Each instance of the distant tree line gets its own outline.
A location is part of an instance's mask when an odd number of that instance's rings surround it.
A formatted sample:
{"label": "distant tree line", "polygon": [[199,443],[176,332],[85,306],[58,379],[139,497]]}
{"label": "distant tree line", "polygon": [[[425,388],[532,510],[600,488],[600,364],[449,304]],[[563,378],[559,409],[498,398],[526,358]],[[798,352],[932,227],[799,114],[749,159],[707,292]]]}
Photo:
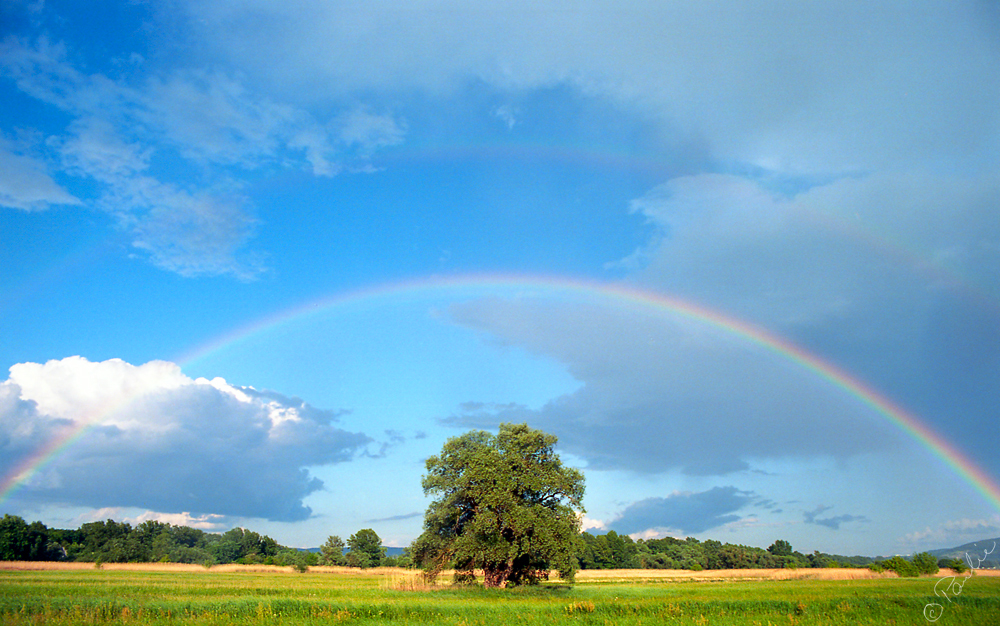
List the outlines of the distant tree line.
{"label": "distant tree line", "polygon": [[137,525],[111,520],[87,523],[74,530],[52,529],[37,521],[28,523],[20,517],[6,514],[0,522],[0,561],[75,561],[100,563],[155,562],[191,563],[208,565],[235,563],[292,566],[303,568],[324,563],[361,567],[407,565],[403,557],[387,557],[377,534],[372,529],[364,529],[351,536],[346,544],[334,537],[340,543],[339,554],[315,553],[279,545],[273,538],[239,527],[222,533],[210,533],[198,529],[150,520]]}
{"label": "distant tree line", "polygon": [[832,555],[816,551],[808,555],[794,550],[788,541],[779,539],[765,549],[710,540],[667,538],[633,541],[629,536],[610,531],[603,535],[581,534],[577,541],[576,551],[580,569],[682,569],[698,571],[708,569],[749,569],[855,567],[866,567],[875,571],[893,570],[900,576],[935,575],[942,566],[961,572],[968,568],[960,559],[937,559],[925,551],[910,558],[896,556],[886,559],[861,556]]}
{"label": "distant tree line", "polygon": [[19,516],[5,515],[0,522],[0,560],[53,560],[95,562],[168,562],[205,564],[246,563],[266,563],[292,565],[307,558],[297,550],[279,545],[274,539],[243,528],[236,528],[220,534],[208,533],[198,529],[150,520],[137,525],[111,520],[87,523],[74,530],[48,528],[40,522],[27,523]]}
{"label": "distant tree line", "polygon": [[577,553],[581,569],[682,569],[698,571],[708,569],[816,568],[831,567],[855,567],[867,565],[872,559],[865,557],[848,557],[829,555],[817,551],[811,554],[794,551],[788,541],[778,540],[766,549],[711,540],[665,538],[633,541],[629,536],[610,531],[603,535],[581,534],[578,541]]}
{"label": "distant tree line", "polygon": [[[241,527],[217,534],[156,521],[146,521],[135,526],[112,520],[87,523],[75,530],[51,529],[37,521],[29,524],[19,517],[7,514],[0,521],[0,561],[74,561],[103,563],[130,562],[168,562],[210,565],[231,563],[294,566],[301,568],[318,565],[357,567],[412,567],[414,563],[409,549],[399,556],[390,556],[377,533],[371,529],[361,529],[344,541],[338,536],[330,536],[317,553],[279,545],[274,539]],[[876,571],[891,570],[902,576],[935,574],[940,566],[962,571],[968,567],[959,559],[936,559],[926,552],[907,558],[896,556],[886,559],[858,556],[837,556],[816,551],[810,554],[794,551],[788,541],[778,540],[766,549],[707,540],[670,538],[638,540],[610,531],[605,534],[579,533],[575,539],[574,552],[579,569],[683,569],[696,571],[710,569],[865,567]]]}

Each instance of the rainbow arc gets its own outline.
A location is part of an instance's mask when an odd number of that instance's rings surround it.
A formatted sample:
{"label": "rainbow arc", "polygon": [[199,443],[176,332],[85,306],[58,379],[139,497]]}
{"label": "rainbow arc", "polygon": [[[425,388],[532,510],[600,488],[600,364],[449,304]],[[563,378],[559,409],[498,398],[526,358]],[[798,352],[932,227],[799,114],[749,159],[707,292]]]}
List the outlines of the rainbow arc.
{"label": "rainbow arc", "polygon": [[[874,413],[917,442],[953,470],[955,474],[981,494],[991,506],[1000,512],[1000,489],[994,480],[951,443],[897,403],[837,366],[810,353],[786,339],[757,326],[691,302],[621,283],[605,283],[560,277],[491,274],[423,278],[406,282],[385,284],[314,300],[273,314],[207,342],[175,360],[182,366],[233,346],[257,334],[350,304],[383,299],[387,301],[437,294],[460,293],[486,295],[492,292],[519,292],[549,295],[568,294],[606,299],[624,306],[660,312],[706,325],[753,344],[812,373],[870,408]],[[17,489],[79,439],[91,424],[99,423],[102,417],[123,408],[132,399],[127,397],[89,420],[82,420],[37,450],[6,476],[0,484],[0,503]]]}

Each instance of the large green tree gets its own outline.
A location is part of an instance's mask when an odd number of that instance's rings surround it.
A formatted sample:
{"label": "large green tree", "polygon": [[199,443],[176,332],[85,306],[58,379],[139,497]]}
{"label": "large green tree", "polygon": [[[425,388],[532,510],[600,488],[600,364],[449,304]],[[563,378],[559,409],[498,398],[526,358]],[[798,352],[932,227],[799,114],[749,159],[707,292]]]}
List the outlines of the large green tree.
{"label": "large green tree", "polygon": [[349,537],[347,544],[349,551],[347,555],[347,564],[353,567],[377,567],[381,565],[387,551],[381,545],[381,539],[373,529],[362,529]]}
{"label": "large green tree", "polygon": [[439,455],[426,460],[427,471],[422,483],[425,494],[435,497],[425,514],[424,531],[412,546],[415,559],[431,577],[450,565],[455,567],[457,580],[473,581],[475,569],[483,569],[485,586],[493,587],[536,582],[551,569],[558,570],[562,578],[572,580],[576,567],[574,544],[580,529],[580,517],[583,512],[584,478],[578,470],[564,466],[553,449],[557,438],[525,425],[501,424],[496,437],[484,431],[473,431],[447,441]]}
{"label": "large green tree", "polygon": [[346,564],[346,559],[344,555],[345,544],[339,536],[334,535],[329,537],[325,543],[320,547],[321,555],[320,561],[322,565],[335,566],[341,566]]}
{"label": "large green tree", "polygon": [[779,539],[770,545],[766,550],[775,556],[790,556],[792,553],[792,546],[787,540]]}

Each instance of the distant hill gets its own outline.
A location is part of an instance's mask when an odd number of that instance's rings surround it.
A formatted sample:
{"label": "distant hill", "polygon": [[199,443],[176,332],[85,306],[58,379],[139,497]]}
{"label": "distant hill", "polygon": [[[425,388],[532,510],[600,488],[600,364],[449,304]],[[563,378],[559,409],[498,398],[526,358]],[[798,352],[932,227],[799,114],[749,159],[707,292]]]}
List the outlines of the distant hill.
{"label": "distant hill", "polygon": [[937,558],[960,558],[965,559],[965,555],[968,554],[972,564],[976,569],[983,568],[995,569],[1000,567],[1000,538],[980,540],[957,547],[927,551]]}

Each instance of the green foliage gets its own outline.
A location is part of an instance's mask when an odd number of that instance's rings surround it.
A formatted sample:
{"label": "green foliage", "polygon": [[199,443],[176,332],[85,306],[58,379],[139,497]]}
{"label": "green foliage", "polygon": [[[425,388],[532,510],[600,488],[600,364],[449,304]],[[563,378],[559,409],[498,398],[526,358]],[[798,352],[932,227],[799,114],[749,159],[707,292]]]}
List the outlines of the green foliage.
{"label": "green foliage", "polygon": [[48,529],[39,522],[27,523],[21,517],[5,514],[0,523],[0,561],[24,561],[57,560],[63,558],[63,552],[59,546],[50,542],[48,536]]}
{"label": "green foliage", "polygon": [[941,558],[938,562],[939,568],[949,568],[960,574],[966,572],[969,568],[964,559],[958,558]]}
{"label": "green foliage", "polygon": [[817,550],[811,554],[807,556],[808,561],[810,567],[815,568],[826,568],[828,560],[827,556]]}
{"label": "green foliage", "polygon": [[916,577],[922,575],[933,575],[938,573],[939,569],[937,560],[927,552],[916,554],[911,560],[898,555],[879,562],[870,564],[868,567],[873,571],[882,571],[887,570],[895,572],[899,577]]}
{"label": "green foliage", "polygon": [[330,566],[344,566],[347,562],[344,553],[345,544],[339,536],[334,535],[329,537],[325,543],[320,547],[320,564]]}
{"label": "green foliage", "polygon": [[386,550],[381,546],[382,541],[378,534],[372,529],[362,529],[349,537],[347,544],[349,551],[347,555],[347,564],[352,567],[368,568],[381,566]]}
{"label": "green foliage", "polygon": [[792,556],[792,547],[789,541],[778,539],[767,548],[767,551],[775,556]]}
{"label": "green foliage", "polygon": [[449,565],[453,565],[460,576],[468,576],[478,569],[484,570],[484,584],[489,587],[503,587],[509,584],[535,583],[550,569],[557,569],[564,579],[571,580],[577,566],[574,550],[579,529],[585,481],[578,470],[565,467],[553,449],[557,438],[525,425],[502,424],[496,437],[484,431],[473,431],[447,441],[440,455],[431,457],[426,461],[427,472],[422,481],[425,494],[435,496],[425,515],[423,534],[413,544],[414,559],[432,576]]}
{"label": "green foliage", "polygon": [[724,543],[714,540],[701,541],[691,537],[684,539],[669,537],[632,542],[630,538],[621,536],[610,530],[605,536],[583,532],[573,544],[580,569],[614,569],[631,568],[654,569],[683,569],[699,571],[704,569],[839,568],[862,567],[872,562],[872,558],[857,556],[835,556],[816,551],[807,556],[793,549],[787,541],[777,540],[766,550],[757,547]]}
{"label": "green foliage", "polygon": [[899,577],[916,577],[920,574],[914,563],[901,556],[896,555],[882,562],[882,566],[887,570],[894,571]]}
{"label": "green foliage", "polygon": [[274,558],[282,548],[271,538],[239,527],[222,534],[212,534],[196,529],[150,520],[133,527],[128,523],[111,520],[87,523],[75,530],[49,529],[40,522],[26,523],[19,517],[6,514],[0,522],[0,560],[56,561],[65,560],[100,563],[148,562],[168,562],[208,564],[237,562],[248,563],[261,563]]}
{"label": "green foliage", "polygon": [[409,569],[413,567],[413,561],[407,550],[405,550],[403,555],[389,556],[384,557],[382,565],[385,567],[392,567],[405,568]]}
{"label": "green foliage", "polygon": [[936,558],[927,552],[915,554],[912,560],[913,564],[921,575],[933,575],[938,573],[939,567]]}

